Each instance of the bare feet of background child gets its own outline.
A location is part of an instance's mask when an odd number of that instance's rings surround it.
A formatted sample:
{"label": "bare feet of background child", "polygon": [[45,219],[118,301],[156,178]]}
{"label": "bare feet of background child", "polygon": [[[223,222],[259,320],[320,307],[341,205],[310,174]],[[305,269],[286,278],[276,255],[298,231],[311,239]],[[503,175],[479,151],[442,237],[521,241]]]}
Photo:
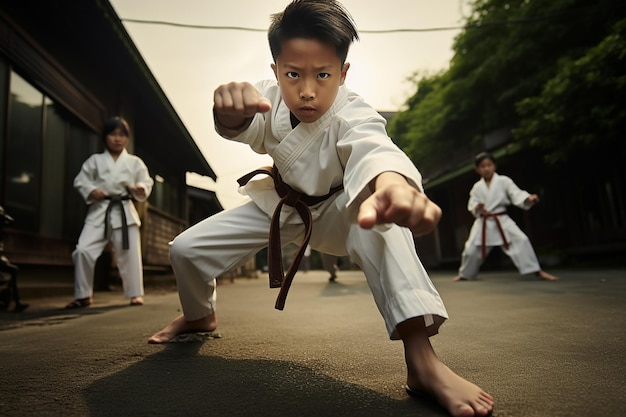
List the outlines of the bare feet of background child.
{"label": "bare feet of background child", "polygon": [[556,281],[560,279],[556,276],[550,274],[542,270],[540,270],[540,271],[536,273],[536,276],[542,280],[552,281]]}

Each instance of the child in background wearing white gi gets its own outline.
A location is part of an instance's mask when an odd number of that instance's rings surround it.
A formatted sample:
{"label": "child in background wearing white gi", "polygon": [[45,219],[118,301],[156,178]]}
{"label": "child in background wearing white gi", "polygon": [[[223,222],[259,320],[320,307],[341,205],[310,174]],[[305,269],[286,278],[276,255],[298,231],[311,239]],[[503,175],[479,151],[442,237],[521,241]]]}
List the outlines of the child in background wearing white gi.
{"label": "child in background wearing white gi", "polygon": [[[183,314],[148,339],[149,343],[164,343],[183,333],[212,331],[217,328],[215,277],[247,260],[264,247],[268,247],[271,285],[281,287],[276,307],[282,310],[291,279],[307,244],[321,252],[343,256],[347,255],[362,268],[391,339],[403,340],[408,371],[406,390],[411,395],[424,392],[432,396],[453,416],[485,416],[490,414],[494,403],[491,395],[457,375],[438,359],[429,341],[447,317],[445,307],[416,254],[412,236],[433,232],[440,218],[441,210],[423,194],[420,175],[411,161],[386,135],[384,119],[358,96],[343,85],[350,64],[345,61],[350,45],[358,36],[351,17],[335,0],[295,0],[281,13],[273,15],[268,35],[276,80],[253,84],[234,82],[220,86],[215,90],[213,111],[216,130],[225,138],[247,144],[256,152],[270,154],[274,167],[256,171],[239,180],[253,201],[217,214],[184,231],[171,242],[170,259],[176,276]],[[280,269],[280,246],[290,242],[300,243],[300,250],[285,277]]]}
{"label": "child in background wearing white gi", "polygon": [[127,152],[126,147],[129,143],[130,129],[128,123],[120,117],[114,117],[104,123],[102,137],[105,144],[104,152],[90,156],[83,164],[79,173],[74,180],[74,186],[88,205],[88,209],[84,225],[72,256],[75,267],[75,285],[74,292],[75,300],[66,305],[67,309],[85,307],[92,305],[94,272],[95,262],[110,240],[115,250],[118,268],[122,280],[125,296],[130,299],[130,305],[139,306],[144,304],[143,272],[139,228],[141,223],[136,209],[131,199],[141,202],[147,199],[152,189],[153,182],[143,161],[138,157]]}
{"label": "child in background wearing white gi", "polygon": [[557,281],[557,277],[542,270],[529,239],[511,218],[506,213],[507,206],[514,205],[520,208],[527,210],[539,202],[538,196],[520,189],[509,177],[497,174],[495,159],[491,154],[484,152],[477,155],[475,159],[475,170],[482,178],[471,188],[468,209],[476,218],[473,224],[464,248],[459,274],[453,279],[457,281],[470,280],[476,279],[480,266],[493,247],[499,246],[512,260],[521,275],[533,273],[542,280]]}

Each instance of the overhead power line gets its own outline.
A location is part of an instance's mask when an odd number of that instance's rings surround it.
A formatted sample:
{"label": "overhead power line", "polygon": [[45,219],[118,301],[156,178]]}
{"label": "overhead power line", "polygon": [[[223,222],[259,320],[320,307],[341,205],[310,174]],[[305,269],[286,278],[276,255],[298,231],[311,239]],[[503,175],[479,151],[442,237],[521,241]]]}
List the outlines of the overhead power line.
{"label": "overhead power line", "polygon": [[[359,33],[381,34],[392,33],[427,32],[458,30],[473,28],[480,28],[498,25],[525,24],[554,19],[567,15],[575,14],[588,13],[589,6],[585,8],[566,10],[540,15],[514,19],[486,21],[457,26],[425,28],[401,28],[374,30],[360,29]],[[122,22],[142,24],[160,25],[185,28],[209,30],[228,30],[258,32],[267,32],[267,28],[256,28],[241,26],[226,26],[204,25],[189,24],[164,21],[121,18]]]}
{"label": "overhead power line", "polygon": [[[268,28],[257,28],[238,26],[225,26],[203,25],[188,24],[165,21],[148,20],[136,19],[122,18],[121,21],[131,23],[146,24],[161,25],[186,28],[197,29],[220,30],[231,30],[257,32],[267,32]],[[416,28],[404,28],[375,30],[359,30],[360,33],[386,33],[409,32],[428,32],[437,31],[458,30],[464,28],[461,26],[456,26],[454,27],[426,28],[422,29]]]}

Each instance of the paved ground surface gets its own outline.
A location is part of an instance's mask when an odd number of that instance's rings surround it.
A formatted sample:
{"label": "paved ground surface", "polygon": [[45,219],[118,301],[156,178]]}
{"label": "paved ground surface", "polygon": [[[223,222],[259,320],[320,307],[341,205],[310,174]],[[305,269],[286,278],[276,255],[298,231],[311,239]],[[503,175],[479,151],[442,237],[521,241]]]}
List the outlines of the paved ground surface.
{"label": "paved ground surface", "polygon": [[[148,345],[146,339],[179,313],[178,300],[171,284],[148,285],[145,307],[130,307],[117,288],[110,292],[96,294],[94,306],[78,311],[61,309],[72,298],[59,289],[53,297],[23,298],[32,305],[22,313],[0,311],[0,416],[379,416],[446,416],[436,405],[407,398],[402,388],[405,372],[401,343],[389,341],[362,274],[357,271],[340,271],[338,284],[328,283],[324,272],[311,271],[297,275],[284,311],[273,310],[276,291],[268,289],[266,274],[257,279],[242,279],[218,287],[220,323],[216,337],[194,342]],[[555,270],[562,280],[553,284],[503,271],[483,274],[478,282],[451,282],[453,273],[433,272],[433,280],[443,297],[451,317],[432,341],[440,357],[455,371],[482,386],[496,397],[495,417],[626,416],[626,356],[626,270]]]}

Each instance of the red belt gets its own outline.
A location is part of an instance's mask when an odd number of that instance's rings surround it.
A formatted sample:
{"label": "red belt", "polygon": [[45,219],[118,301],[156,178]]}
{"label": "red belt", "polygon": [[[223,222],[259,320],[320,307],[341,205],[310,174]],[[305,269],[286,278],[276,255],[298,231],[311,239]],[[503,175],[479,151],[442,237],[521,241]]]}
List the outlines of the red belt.
{"label": "red belt", "polygon": [[482,259],[486,259],[486,226],[488,218],[493,218],[495,221],[502,238],[504,247],[508,249],[509,245],[500,222],[498,216],[506,214],[506,210],[505,212],[491,213],[486,212],[480,214],[483,219],[482,224]]}
{"label": "red belt", "polygon": [[[310,196],[295,190],[283,181],[276,166],[260,168],[245,175],[237,180],[240,186],[245,186],[255,175],[262,174],[272,177],[277,193],[281,198],[272,216],[270,227],[268,243],[268,267],[270,288],[281,288],[276,302],[275,309],[283,310],[289,288],[297,271],[311,236],[312,228],[312,216],[309,206],[317,204],[327,199],[339,190],[343,189],[343,185],[332,188],[327,195],[319,196]],[[305,234],[302,242],[286,274],[284,272],[282,262],[282,253],[280,231],[280,214],[284,204],[295,208],[299,214],[305,227]]]}

